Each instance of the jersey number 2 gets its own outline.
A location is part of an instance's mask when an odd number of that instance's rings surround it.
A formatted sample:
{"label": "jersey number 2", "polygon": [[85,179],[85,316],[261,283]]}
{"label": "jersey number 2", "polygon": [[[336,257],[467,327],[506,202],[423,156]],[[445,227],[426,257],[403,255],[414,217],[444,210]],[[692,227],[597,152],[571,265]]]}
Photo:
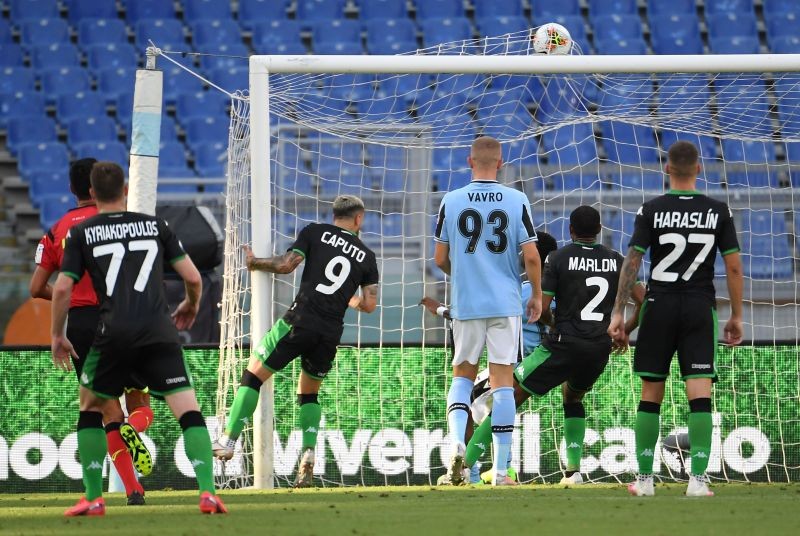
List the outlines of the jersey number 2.
{"label": "jersey number 2", "polygon": [[[318,284],[314,289],[326,295],[331,295],[341,288],[346,281],[351,271],[351,265],[349,260],[342,256],[336,256],[325,266],[325,276],[331,283],[326,285]],[[335,271],[339,266],[338,273]]]}
{"label": "jersey number 2", "polygon": [[602,321],[605,316],[601,313],[596,311],[595,308],[603,301],[607,294],[609,289],[609,284],[607,280],[601,277],[588,277],[585,281],[587,287],[599,287],[597,294],[585,305],[580,314],[581,320],[590,321]]}
{"label": "jersey number 2", "polygon": [[[660,261],[653,269],[652,274],[652,278],[657,281],[668,282],[674,282],[678,280],[679,273],[667,271],[683,254],[687,245],[687,238],[680,234],[676,233],[667,233],[659,236],[659,244],[671,244],[675,246],[673,250]],[[715,238],[712,234],[692,233],[688,235],[688,243],[697,244],[702,244],[702,247],[693,261],[681,277],[684,281],[688,281],[702,262],[704,262],[714,245]]]}
{"label": "jersey number 2", "polygon": [[[107,296],[111,296],[113,293],[125,253],[126,253],[125,246],[119,242],[101,245],[94,247],[92,251],[94,258],[111,255],[111,260],[108,267],[105,280]],[[134,291],[143,292],[146,286],[155,260],[158,252],[158,246],[155,240],[150,239],[146,240],[139,240],[128,242],[128,251],[145,251],[146,254],[134,285]]]}

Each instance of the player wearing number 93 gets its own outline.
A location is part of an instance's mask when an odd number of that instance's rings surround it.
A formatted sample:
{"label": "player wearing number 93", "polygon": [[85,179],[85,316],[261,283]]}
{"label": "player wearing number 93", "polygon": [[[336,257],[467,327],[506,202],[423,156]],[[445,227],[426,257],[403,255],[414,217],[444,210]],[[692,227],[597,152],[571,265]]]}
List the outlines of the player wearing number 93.
{"label": "player wearing number 93", "polygon": [[530,323],[538,320],[541,312],[541,266],[527,197],[521,192],[499,184],[495,178],[503,162],[500,142],[490,137],[480,137],[473,142],[468,162],[473,171],[470,185],[448,192],[441,201],[435,233],[435,262],[443,271],[451,276],[453,297],[450,313],[453,319],[454,354],[453,363],[453,378],[447,398],[447,415],[452,451],[448,474],[452,485],[459,485],[464,479],[465,434],[472,390],[480,356],[486,346],[489,364],[490,383],[493,387],[493,409],[491,421],[496,467],[494,485],[510,485],[515,483],[506,474],[515,414],[513,391],[513,367],[521,356],[521,339],[519,253],[521,249],[532,292],[527,308]]}
{"label": "player wearing number 93", "polygon": [[[359,239],[358,234],[365,216],[364,204],[358,197],[342,195],[333,201],[333,224],[312,223],[301,230],[295,242],[284,255],[264,259],[254,257],[250,249],[246,248],[248,269],[283,274],[291,273],[305,260],[300,288],[291,307],[254,348],[254,353],[243,375],[227,420],[225,432],[214,444],[214,454],[221,459],[232,459],[236,440],[255,410],[261,385],[275,373],[281,370],[297,357],[301,357],[301,373],[298,380],[299,425],[302,431],[302,453],[295,482],[295,487],[309,487],[313,480],[314,451],[321,415],[318,394],[322,381],[332,367],[343,330],[343,318],[348,306],[369,314],[376,309],[379,277],[375,254]],[[359,298],[356,294],[360,286],[362,294]]]}
{"label": "player wearing number 93", "polygon": [[637,213],[629,249],[623,266],[609,333],[616,340],[622,339],[622,309],[628,298],[644,254],[649,247],[652,264],[648,291],[644,301],[634,358],[634,372],[642,378],[642,393],[635,424],[636,452],[640,475],[629,487],[630,493],[637,496],[654,495],[652,470],[659,429],[659,414],[673,353],[677,353],[690,407],[688,430],[691,447],[691,473],[686,496],[712,496],[705,473],[710,456],[712,433],[711,386],[716,377],[715,359],[718,327],[713,279],[716,250],[720,250],[725,262],[732,317],[725,326],[725,343],[740,344],[742,337],[742,298],[743,278],[737,238],[731,211],[727,205],[699,193],[695,188],[700,167],[697,148],[690,142],[678,141],[669,148],[666,171],[670,179],[670,191],[643,204]]}

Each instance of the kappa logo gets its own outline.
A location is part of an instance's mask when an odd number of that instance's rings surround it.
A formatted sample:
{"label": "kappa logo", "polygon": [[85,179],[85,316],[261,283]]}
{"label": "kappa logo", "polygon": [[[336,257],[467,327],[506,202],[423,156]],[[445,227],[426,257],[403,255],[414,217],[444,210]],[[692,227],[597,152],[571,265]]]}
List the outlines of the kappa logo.
{"label": "kappa logo", "polygon": [[87,469],[97,470],[101,470],[102,469],[102,465],[97,460],[93,460],[88,466]]}
{"label": "kappa logo", "polygon": [[256,354],[260,355],[264,355],[266,349],[265,346],[261,345],[259,346],[258,346],[256,350]]}
{"label": "kappa logo", "polygon": [[654,453],[652,449],[644,449],[641,453],[640,455],[644,457],[653,457],[654,455]]}
{"label": "kappa logo", "polygon": [[571,442],[567,447],[568,449],[579,448],[582,446],[575,442]]}
{"label": "kappa logo", "polygon": [[195,468],[201,465],[205,463],[201,460],[197,459],[192,459],[194,460],[191,460],[192,467]]}
{"label": "kappa logo", "polygon": [[477,443],[474,445],[482,451],[485,451],[486,449],[486,447],[484,443]]}
{"label": "kappa logo", "polygon": [[525,371],[524,365],[521,363],[517,366],[516,370],[519,376],[524,377]]}
{"label": "kappa logo", "polygon": [[643,206],[644,205],[640,206],[636,213],[637,216],[642,216],[643,214]]}
{"label": "kappa logo", "polygon": [[242,417],[239,421],[246,425],[247,424],[251,421],[250,420],[248,417]]}
{"label": "kappa logo", "polygon": [[316,433],[318,432],[317,428],[316,428],[312,426],[306,429],[305,432],[310,433]]}
{"label": "kappa logo", "polygon": [[699,458],[708,458],[708,455],[704,452],[701,451],[694,455],[694,457]]}

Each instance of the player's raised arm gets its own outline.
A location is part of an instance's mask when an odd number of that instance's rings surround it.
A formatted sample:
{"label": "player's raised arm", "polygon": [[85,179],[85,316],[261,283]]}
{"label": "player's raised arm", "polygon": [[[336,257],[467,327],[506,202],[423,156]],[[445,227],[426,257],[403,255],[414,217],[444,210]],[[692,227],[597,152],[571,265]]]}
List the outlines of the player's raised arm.
{"label": "player's raised arm", "polygon": [[622,265],[617,293],[610,323],[608,329],[609,334],[613,340],[620,340],[624,335],[625,324],[623,315],[624,309],[630,298],[637,280],[637,276],[641,265],[644,253],[637,248],[631,247],[628,252]]}
{"label": "player's raised arm", "polygon": [[304,256],[299,252],[295,250],[291,250],[281,255],[265,258],[259,258],[254,255],[250,247],[245,245],[243,249],[246,255],[246,264],[249,271],[264,271],[279,274],[288,274],[294,271],[304,260]]}

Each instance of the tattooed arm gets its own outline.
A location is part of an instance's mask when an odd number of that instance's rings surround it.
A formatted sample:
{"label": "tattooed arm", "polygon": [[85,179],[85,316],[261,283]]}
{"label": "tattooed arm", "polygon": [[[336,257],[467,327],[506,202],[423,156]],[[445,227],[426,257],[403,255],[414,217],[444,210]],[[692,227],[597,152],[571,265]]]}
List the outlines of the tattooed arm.
{"label": "tattooed arm", "polygon": [[261,258],[255,257],[251,249],[247,246],[243,246],[246,256],[246,264],[249,271],[264,271],[279,274],[287,274],[292,272],[304,261],[304,256],[294,250],[289,251],[282,255],[265,258]]}
{"label": "tattooed arm", "polygon": [[624,321],[623,314],[625,306],[628,302],[637,280],[637,277],[644,253],[632,247],[630,247],[622,266],[616,298],[610,324],[608,329],[608,333],[614,341],[618,341],[624,339]]}
{"label": "tattooed arm", "polygon": [[362,296],[355,295],[350,299],[349,306],[362,312],[368,313],[372,313],[375,309],[377,305],[378,291],[378,287],[377,283],[372,285],[368,285],[361,288]]}

